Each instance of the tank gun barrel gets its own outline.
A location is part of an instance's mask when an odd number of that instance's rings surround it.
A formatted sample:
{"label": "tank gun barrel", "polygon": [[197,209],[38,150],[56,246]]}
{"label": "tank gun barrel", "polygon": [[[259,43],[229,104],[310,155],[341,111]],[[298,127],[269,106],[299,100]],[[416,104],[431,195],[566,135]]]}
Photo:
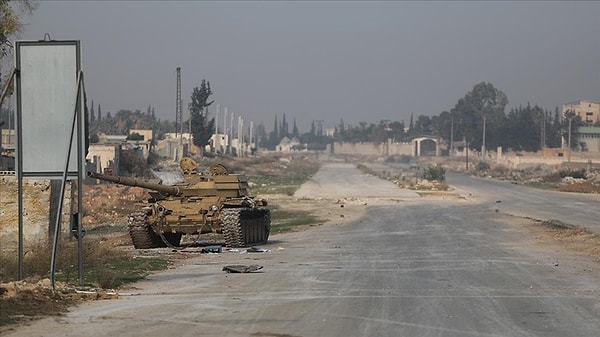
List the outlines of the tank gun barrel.
{"label": "tank gun barrel", "polygon": [[88,171],[87,176],[91,178],[107,181],[123,185],[140,187],[176,196],[180,196],[182,192],[180,188],[176,186],[169,186],[150,182],[144,179],[135,178],[129,177],[116,176],[106,175],[94,172]]}

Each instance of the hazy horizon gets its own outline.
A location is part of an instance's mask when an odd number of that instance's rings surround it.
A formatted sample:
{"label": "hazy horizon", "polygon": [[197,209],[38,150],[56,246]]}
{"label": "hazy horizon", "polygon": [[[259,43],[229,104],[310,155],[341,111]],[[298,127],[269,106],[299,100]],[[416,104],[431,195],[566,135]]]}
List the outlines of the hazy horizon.
{"label": "hazy horizon", "polygon": [[187,104],[193,87],[199,86],[203,78],[210,81],[215,102],[209,111],[214,114],[216,103],[248,122],[262,123],[270,130],[276,115],[280,118],[284,112],[289,125],[296,117],[300,130],[307,130],[312,120],[324,120],[324,127],[334,127],[343,118],[346,125],[356,125],[361,121],[377,123],[381,120],[408,121],[411,114],[432,116],[453,108],[457,101],[481,81],[489,82],[507,94],[510,108],[530,104],[553,110],[556,106],[581,99],[600,100],[600,2],[530,1],[465,2],[343,1],[318,2],[308,1],[289,2],[265,1],[186,2],[138,1],[111,2],[93,1],[40,1],[38,9],[23,21],[27,24],[19,39],[41,40],[47,32],[55,40],[81,40],[88,100],[101,104],[103,113],[121,110],[146,110],[149,105],[154,107],[158,118],[175,121],[176,68],[181,66],[184,119],[188,116]]}

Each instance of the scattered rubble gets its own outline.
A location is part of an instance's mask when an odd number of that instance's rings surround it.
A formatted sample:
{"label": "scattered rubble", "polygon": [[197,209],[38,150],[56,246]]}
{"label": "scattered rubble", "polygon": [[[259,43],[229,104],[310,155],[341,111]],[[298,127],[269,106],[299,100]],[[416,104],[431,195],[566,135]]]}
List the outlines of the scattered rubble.
{"label": "scattered rubble", "polygon": [[63,300],[67,299],[74,300],[92,300],[115,299],[119,297],[118,293],[113,290],[95,289],[87,287],[79,289],[67,284],[63,282],[56,282],[53,289],[50,279],[46,278],[35,282],[25,280],[19,281],[13,281],[6,283],[0,283],[0,301],[4,301],[8,299],[21,299],[33,295],[36,297],[46,297],[55,300]]}
{"label": "scattered rubble", "polygon": [[102,290],[98,289],[77,289],[61,282],[57,282],[53,290],[50,279],[46,278],[36,282],[24,280],[5,283],[0,283],[0,326],[18,321],[22,321],[46,316],[60,315],[68,310],[71,305],[80,301],[101,300],[117,299],[120,295],[113,291]]}
{"label": "scattered rubble", "polygon": [[263,266],[257,265],[229,265],[231,266],[227,266],[223,267],[223,271],[224,271],[228,273],[248,273],[255,272],[259,271],[263,269]]}

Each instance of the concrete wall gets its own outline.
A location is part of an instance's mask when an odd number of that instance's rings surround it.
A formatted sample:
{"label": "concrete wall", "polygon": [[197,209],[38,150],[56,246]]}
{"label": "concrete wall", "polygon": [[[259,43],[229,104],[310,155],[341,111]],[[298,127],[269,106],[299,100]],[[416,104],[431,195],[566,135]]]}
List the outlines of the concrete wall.
{"label": "concrete wall", "polygon": [[153,130],[141,129],[131,129],[129,132],[130,135],[134,133],[136,133],[143,136],[144,137],[144,141],[151,141],[153,138]]}
{"label": "concrete wall", "polygon": [[120,147],[119,145],[110,145],[90,144],[88,154],[86,160],[93,162],[97,160],[96,164],[97,172],[101,172],[106,168],[112,168],[116,170],[118,166],[119,151]]}
{"label": "concrete wall", "polygon": [[413,155],[413,145],[410,143],[394,143],[390,141],[390,142],[376,144],[372,142],[361,142],[357,143],[339,142],[335,142],[333,148],[333,154],[359,155],[376,155],[381,156],[404,155]]}
{"label": "concrete wall", "polygon": [[600,153],[578,152],[572,152],[570,157],[568,151],[564,150],[563,156],[548,156],[548,151],[544,152],[544,154],[540,153],[511,153],[496,157],[493,160],[497,163],[505,165],[510,168],[516,169],[536,165],[560,165],[567,162],[576,163],[587,163],[591,161],[593,163],[600,163]]}
{"label": "concrete wall", "polygon": [[0,144],[2,144],[5,148],[9,148],[13,149],[15,148],[16,138],[16,134],[14,129],[2,129],[0,130],[1,134],[1,139]]}
{"label": "concrete wall", "polygon": [[580,142],[584,142],[586,145],[588,153],[589,152],[593,152],[600,153],[600,134],[579,134],[578,137],[578,141]]}

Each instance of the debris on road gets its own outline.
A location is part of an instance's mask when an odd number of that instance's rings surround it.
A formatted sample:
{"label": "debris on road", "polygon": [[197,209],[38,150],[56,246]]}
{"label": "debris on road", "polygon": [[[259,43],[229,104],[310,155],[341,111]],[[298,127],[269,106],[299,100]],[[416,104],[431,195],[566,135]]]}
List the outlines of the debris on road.
{"label": "debris on road", "polygon": [[246,252],[251,253],[261,253],[270,252],[270,250],[269,249],[253,247],[251,247],[247,249]]}
{"label": "debris on road", "polygon": [[231,266],[227,266],[223,267],[223,271],[225,271],[228,273],[249,273],[258,271],[263,269],[263,266],[256,265],[252,265],[246,266],[248,265],[229,265]]}
{"label": "debris on road", "polygon": [[221,253],[222,249],[220,245],[213,245],[211,246],[207,246],[202,248],[201,253]]}

